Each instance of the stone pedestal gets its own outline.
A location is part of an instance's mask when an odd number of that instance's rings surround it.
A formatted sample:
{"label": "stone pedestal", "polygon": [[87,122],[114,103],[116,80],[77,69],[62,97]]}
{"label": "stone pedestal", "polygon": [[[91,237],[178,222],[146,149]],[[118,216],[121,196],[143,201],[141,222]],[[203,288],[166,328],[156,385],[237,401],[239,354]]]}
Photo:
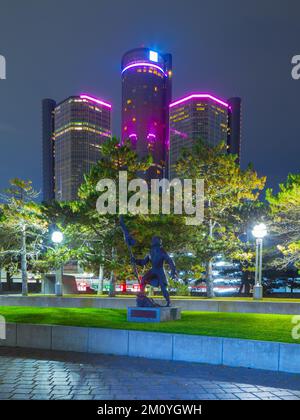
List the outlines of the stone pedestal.
{"label": "stone pedestal", "polygon": [[181,308],[175,307],[128,307],[127,310],[127,320],[131,322],[156,322],[173,321],[181,319]]}

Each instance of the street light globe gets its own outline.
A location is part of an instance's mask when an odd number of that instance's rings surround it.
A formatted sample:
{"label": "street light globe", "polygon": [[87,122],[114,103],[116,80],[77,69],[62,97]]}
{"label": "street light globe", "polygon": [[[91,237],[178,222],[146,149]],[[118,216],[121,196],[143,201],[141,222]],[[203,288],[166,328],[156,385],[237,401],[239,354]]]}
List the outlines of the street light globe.
{"label": "street light globe", "polygon": [[252,231],[253,236],[258,239],[261,239],[266,236],[267,232],[267,229],[265,224],[263,223],[261,223],[255,226],[254,227]]}
{"label": "street light globe", "polygon": [[59,231],[54,231],[52,234],[51,238],[52,242],[58,244],[62,242],[63,240],[63,233]]}

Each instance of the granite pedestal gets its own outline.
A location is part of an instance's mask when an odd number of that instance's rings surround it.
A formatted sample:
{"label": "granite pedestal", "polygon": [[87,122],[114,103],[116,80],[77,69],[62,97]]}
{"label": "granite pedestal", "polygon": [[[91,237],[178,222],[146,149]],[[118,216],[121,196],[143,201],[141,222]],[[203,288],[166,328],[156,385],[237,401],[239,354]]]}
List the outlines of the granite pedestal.
{"label": "granite pedestal", "polygon": [[127,310],[127,320],[131,322],[156,322],[173,321],[181,319],[181,309],[178,307],[129,307]]}

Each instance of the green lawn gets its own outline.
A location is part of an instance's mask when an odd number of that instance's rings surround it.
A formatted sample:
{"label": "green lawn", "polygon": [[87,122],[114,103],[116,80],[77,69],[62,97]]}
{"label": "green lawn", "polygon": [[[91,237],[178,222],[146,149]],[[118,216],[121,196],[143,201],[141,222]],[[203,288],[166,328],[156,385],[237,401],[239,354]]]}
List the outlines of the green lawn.
{"label": "green lawn", "polygon": [[129,323],[126,319],[126,310],[118,309],[94,309],[86,308],[82,309],[72,308],[53,308],[0,306],[0,315],[4,316],[7,322],[46,324],[78,326],[120,329],[152,331],[226,337],[271,341],[294,343],[300,344],[300,340],[293,340],[291,334],[292,326],[292,315],[255,314],[202,312],[183,311],[181,321],[166,322],[158,324],[154,323]]}

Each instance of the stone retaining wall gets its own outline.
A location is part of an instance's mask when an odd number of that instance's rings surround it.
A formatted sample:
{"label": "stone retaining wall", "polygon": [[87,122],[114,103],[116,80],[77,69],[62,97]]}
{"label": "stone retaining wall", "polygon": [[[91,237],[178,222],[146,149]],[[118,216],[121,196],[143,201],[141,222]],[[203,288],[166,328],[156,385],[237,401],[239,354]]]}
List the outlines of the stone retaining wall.
{"label": "stone retaining wall", "polygon": [[159,359],[193,362],[278,371],[293,373],[300,373],[300,345],[261,341],[190,335],[110,329],[47,325],[8,323],[6,327],[6,340],[0,340],[0,346],[83,352],[88,353],[121,355]]}

